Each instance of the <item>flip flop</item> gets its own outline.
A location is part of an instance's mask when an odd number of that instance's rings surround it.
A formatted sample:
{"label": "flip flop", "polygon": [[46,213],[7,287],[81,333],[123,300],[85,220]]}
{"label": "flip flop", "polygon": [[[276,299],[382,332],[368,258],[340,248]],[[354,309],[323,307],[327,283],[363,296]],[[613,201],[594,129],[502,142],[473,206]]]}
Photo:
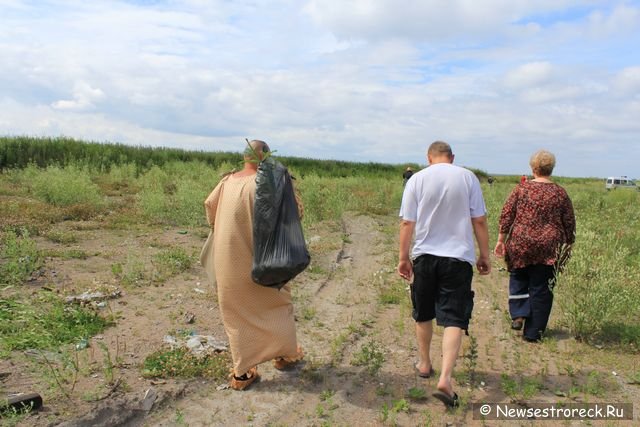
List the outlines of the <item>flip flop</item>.
{"label": "flip flop", "polygon": [[419,370],[416,365],[417,363],[417,361],[415,361],[414,364],[414,368],[416,372],[419,377],[427,379],[432,377],[435,373],[433,367],[431,367],[428,373],[424,373]]}
{"label": "flip flop", "polygon": [[446,407],[450,409],[455,408],[459,406],[459,399],[458,395],[454,392],[453,397],[448,395],[447,393],[441,391],[437,391],[432,394],[432,395],[443,403]]}
{"label": "flip flop", "polygon": [[230,375],[230,381],[229,385],[232,389],[240,391],[244,390],[257,380],[259,380],[260,376],[257,371],[257,367],[252,367],[247,373],[240,377],[236,377],[233,372]]}

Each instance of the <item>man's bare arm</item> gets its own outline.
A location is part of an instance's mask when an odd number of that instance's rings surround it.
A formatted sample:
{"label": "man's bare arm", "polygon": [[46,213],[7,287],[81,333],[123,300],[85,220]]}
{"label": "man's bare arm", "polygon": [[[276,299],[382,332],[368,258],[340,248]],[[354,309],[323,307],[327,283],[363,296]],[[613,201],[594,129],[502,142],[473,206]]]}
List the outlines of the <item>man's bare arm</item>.
{"label": "man's bare arm", "polygon": [[476,265],[478,270],[481,275],[489,274],[491,270],[491,265],[489,253],[489,239],[488,222],[486,216],[482,216],[471,219],[474,231],[475,237],[477,241],[480,253]]}

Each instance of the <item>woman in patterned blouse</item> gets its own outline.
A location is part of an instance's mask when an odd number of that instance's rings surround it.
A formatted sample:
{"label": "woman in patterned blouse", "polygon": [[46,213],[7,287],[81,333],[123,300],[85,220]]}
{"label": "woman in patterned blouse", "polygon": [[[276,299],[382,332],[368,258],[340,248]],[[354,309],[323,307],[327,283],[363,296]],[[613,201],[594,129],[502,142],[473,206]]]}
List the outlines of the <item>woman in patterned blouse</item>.
{"label": "woman in patterned blouse", "polygon": [[509,289],[509,308],[512,321],[512,329],[519,330],[523,328],[523,339],[532,342],[539,341],[547,325],[553,302],[553,287],[557,271],[561,268],[568,257],[571,246],[575,238],[575,217],[571,201],[564,189],[550,180],[555,163],[554,154],[541,149],[530,158],[530,165],[535,179],[517,185],[508,198],[500,215],[498,240],[494,252],[499,257],[504,257],[510,274]]}

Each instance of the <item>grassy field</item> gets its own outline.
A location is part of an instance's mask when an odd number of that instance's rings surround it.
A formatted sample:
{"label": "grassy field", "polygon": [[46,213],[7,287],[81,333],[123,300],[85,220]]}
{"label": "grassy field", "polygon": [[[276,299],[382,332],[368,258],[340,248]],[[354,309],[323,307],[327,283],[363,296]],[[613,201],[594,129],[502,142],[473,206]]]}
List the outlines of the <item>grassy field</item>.
{"label": "grassy field", "polygon": [[[99,255],[110,264],[110,282],[123,289],[149,293],[194,267],[197,253],[192,248],[153,241],[148,245],[149,263],[133,253],[118,259],[106,249],[82,249],[77,243],[92,229],[112,230],[126,236],[128,231],[182,229],[204,240],[207,232],[202,202],[223,174],[239,166],[240,157],[227,153],[192,153],[175,150],[132,149],[122,146],[66,141],[0,138],[0,339],[0,360],[7,362],[20,360],[23,351],[35,351],[47,361],[42,367],[53,389],[70,398],[78,377],[95,373],[83,368],[83,342],[119,324],[118,312],[85,305],[68,305],[63,299],[79,289],[57,288],[40,274],[52,260],[68,260],[86,268]],[[577,218],[577,235],[572,258],[556,285],[555,331],[565,331],[588,348],[607,349],[633,358],[640,350],[640,192],[624,190],[606,191],[600,179],[557,178],[572,198]],[[310,159],[279,159],[289,166],[305,205],[304,229],[308,238],[320,229],[339,230],[345,214],[392,217],[397,214],[402,195],[401,174],[404,166],[314,161]],[[136,368],[157,377],[178,376],[223,378],[228,357],[185,364],[181,354],[155,352]],[[491,248],[495,243],[498,219],[502,204],[518,180],[518,176],[501,176],[489,187],[484,171],[475,171],[481,179],[490,222]],[[353,366],[365,366],[374,376],[383,362],[378,343],[373,339],[352,357]],[[115,384],[113,372],[121,355],[106,347],[99,347],[91,359],[99,359],[99,370]],[[387,287],[379,296],[379,304],[397,304],[404,296]],[[364,326],[360,326],[335,337],[336,353]],[[312,264],[307,274],[319,280],[331,273],[324,267]],[[506,390],[525,388],[520,379],[502,378]],[[305,321],[320,321],[311,306],[301,313]],[[396,227],[385,228],[388,243],[396,239]],[[4,414],[8,424],[20,421],[20,414]],[[397,254],[391,253],[387,273],[391,276]],[[635,381],[640,381],[640,368],[636,367]],[[51,352],[60,352],[60,357],[46,357]]]}

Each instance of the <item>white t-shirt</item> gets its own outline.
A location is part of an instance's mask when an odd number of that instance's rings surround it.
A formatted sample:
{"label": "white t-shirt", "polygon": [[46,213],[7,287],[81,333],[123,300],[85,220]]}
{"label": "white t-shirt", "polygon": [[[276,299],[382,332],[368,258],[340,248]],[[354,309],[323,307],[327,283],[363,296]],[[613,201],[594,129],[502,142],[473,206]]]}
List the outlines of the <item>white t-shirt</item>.
{"label": "white t-shirt", "polygon": [[414,174],[405,187],[399,216],[408,221],[415,222],[415,242],[412,254],[413,258],[426,254],[459,259],[475,264],[475,249],[471,219],[486,215],[486,209],[479,181],[473,172],[464,168],[447,163],[436,163]]}

